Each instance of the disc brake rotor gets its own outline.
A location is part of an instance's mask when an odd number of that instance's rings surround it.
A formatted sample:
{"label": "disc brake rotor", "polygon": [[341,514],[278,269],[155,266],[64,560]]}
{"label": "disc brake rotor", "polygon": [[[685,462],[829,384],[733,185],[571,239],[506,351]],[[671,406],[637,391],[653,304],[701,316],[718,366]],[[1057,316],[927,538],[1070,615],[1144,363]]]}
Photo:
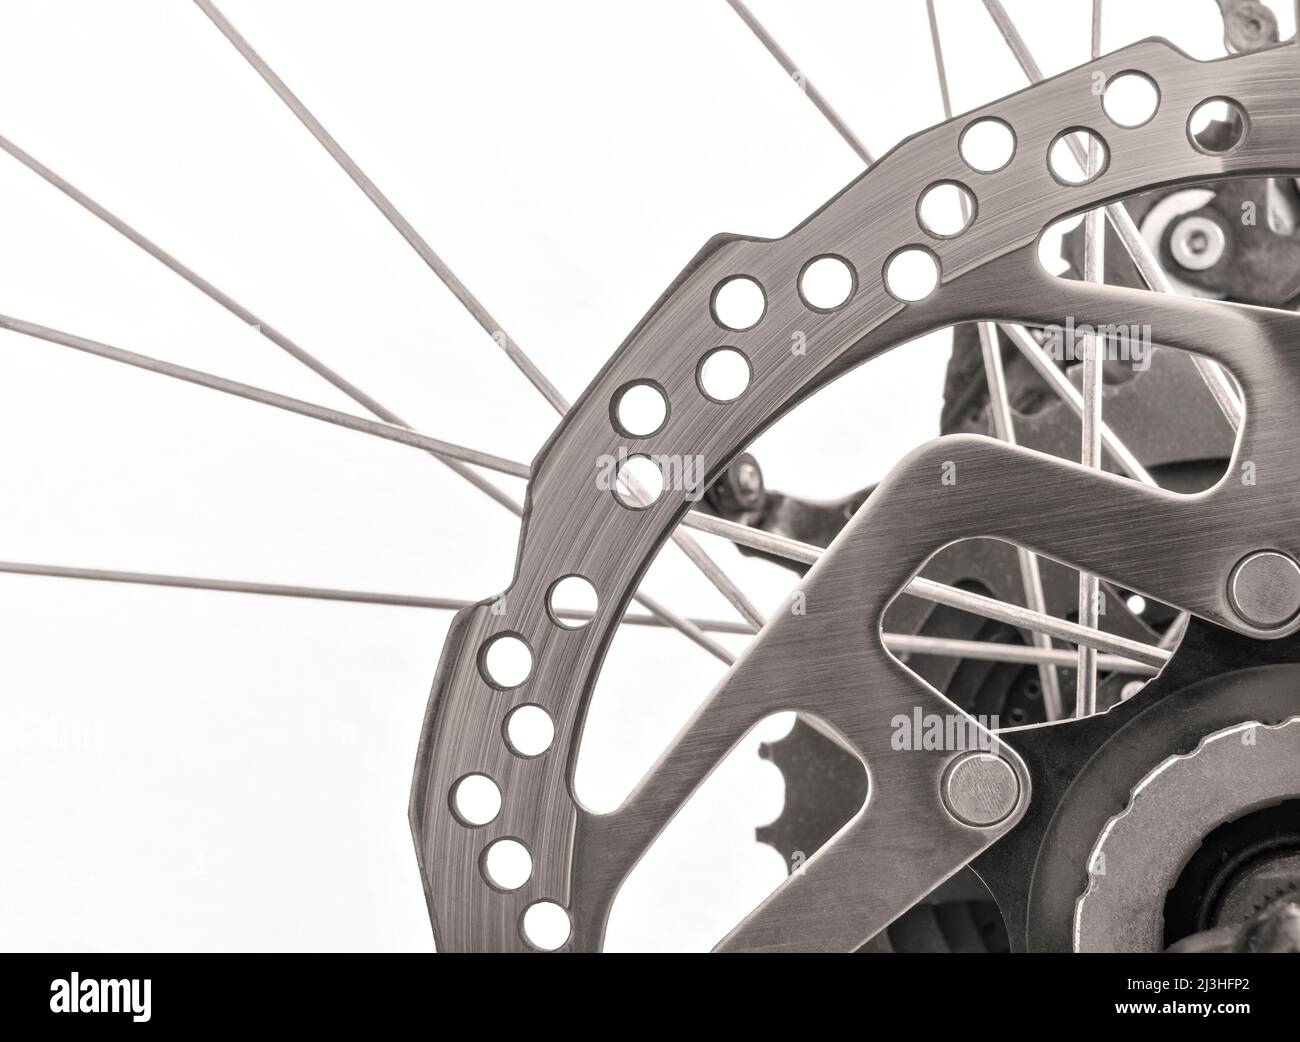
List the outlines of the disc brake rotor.
{"label": "disc brake rotor", "polygon": [[[451,627],[426,715],[411,800],[411,820],[436,938],[444,950],[518,950],[530,947],[520,923],[532,904],[552,901],[570,918],[569,950],[597,949],[619,885],[665,825],[740,737],[771,712],[794,710],[816,719],[864,762],[870,785],[866,805],[834,838],[720,942],[723,950],[852,950],[1011,831],[1035,800],[1014,733],[1001,744],[884,649],[883,612],[935,551],[957,539],[1004,539],[1251,638],[1275,638],[1297,630],[1295,614],[1243,615],[1236,566],[1264,549],[1295,558],[1300,504],[1288,406],[1300,396],[1300,318],[1291,313],[1057,279],[1038,265],[1035,241],[1052,221],[1140,192],[1225,178],[1300,173],[1300,101],[1292,86],[1300,57],[1287,46],[1200,64],[1160,41],[1148,40],[905,141],[782,240],[717,237],[702,250],[599,374],[534,461],[515,578],[504,595],[460,612]],[[696,460],[710,483],[757,434],[813,391],[863,361],[927,332],[979,318],[1053,326],[1069,316],[1077,323],[1145,323],[1161,345],[1206,355],[1230,370],[1249,402],[1228,478],[1199,495],[1179,495],[979,436],[949,437],[912,451],[881,484],[797,588],[803,611],[775,615],[624,804],[611,814],[591,814],[573,796],[572,773],[584,715],[605,650],[641,576],[700,488],[686,476]],[[891,719],[914,712],[960,718],[993,752],[893,749]],[[1095,82],[1138,69],[1159,88],[1159,111],[1139,128],[1120,128],[1107,119]],[[971,192],[977,217],[956,237],[936,238],[917,223],[917,200],[937,182],[958,182]],[[1105,141],[1109,163],[1086,184],[1068,184],[1052,175],[1046,157],[1060,135],[1080,128]],[[650,455],[670,479],[653,503],[629,505],[602,477],[604,461]],[[1230,98],[1244,117],[1239,142],[1211,153],[1189,136],[1189,116],[1204,100]],[[999,170],[978,173],[962,160],[961,136],[973,123],[997,119],[1014,134],[1014,156]],[[835,257],[854,274],[849,299],[829,311],[806,304],[798,288],[804,267],[820,257]],[[668,419],[652,436],[633,437],[619,428],[614,407],[624,388],[648,383],[668,401]],[[553,585],[569,575],[585,578],[600,598],[591,623],[578,630],[559,624],[547,606]],[[523,705],[540,706],[555,725],[552,745],[539,755],[520,756],[503,735],[507,714]],[[742,394],[726,402],[703,392],[702,361],[722,346],[743,355],[750,375]],[[490,777],[503,799],[493,821],[471,826],[452,809],[455,786],[469,775]],[[742,330],[722,325],[717,295],[741,277],[763,293],[762,316]],[[903,255],[933,263],[938,284],[921,300],[890,292],[891,262]],[[523,845],[531,863],[525,882],[493,880],[488,865],[492,845],[506,839]],[[530,665],[523,679],[492,675],[489,650],[506,637],[526,645]],[[1026,489],[1037,494],[1035,512],[1014,506]],[[1235,480],[1242,463],[1250,463],[1252,483]]]}

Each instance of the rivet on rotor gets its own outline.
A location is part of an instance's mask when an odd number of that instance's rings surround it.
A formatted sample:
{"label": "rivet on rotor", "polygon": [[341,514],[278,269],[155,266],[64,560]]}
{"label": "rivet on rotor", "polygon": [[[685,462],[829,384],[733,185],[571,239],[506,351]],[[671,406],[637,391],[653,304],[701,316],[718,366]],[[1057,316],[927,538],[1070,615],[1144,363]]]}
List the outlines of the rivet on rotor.
{"label": "rivet on rotor", "polygon": [[957,820],[972,827],[987,828],[1002,822],[1016,810],[1021,798],[1020,780],[1015,770],[1008,761],[993,753],[967,753],[954,761],[945,772],[941,788],[945,809]]}
{"label": "rivet on rotor", "polygon": [[1232,569],[1228,584],[1228,594],[1232,608],[1243,620],[1261,629],[1275,629],[1292,621],[1300,612],[1300,565],[1290,556],[1274,550],[1251,552]]}

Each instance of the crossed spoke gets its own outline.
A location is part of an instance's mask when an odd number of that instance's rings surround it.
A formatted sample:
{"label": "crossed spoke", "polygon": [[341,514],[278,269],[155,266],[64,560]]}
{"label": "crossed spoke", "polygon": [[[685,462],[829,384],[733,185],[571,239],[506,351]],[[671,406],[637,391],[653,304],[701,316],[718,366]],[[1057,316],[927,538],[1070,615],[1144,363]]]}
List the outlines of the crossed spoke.
{"label": "crossed spoke", "polygon": [[[516,477],[529,477],[526,465],[412,430],[402,419],[286,335],[221,290],[9,140],[0,137],[0,148],[135,244],[377,417],[374,421],[150,357],[15,318],[0,316],[0,327],[299,414],[428,451],[479,490],[519,517],[521,505],[473,470],[469,463]],[[194,0],[372,202],[560,415],[568,411],[568,401],[385,195],[209,0]],[[1035,647],[1025,651],[1040,666],[1050,708],[1060,702],[1055,668],[1062,663],[1047,634],[1055,628],[1044,613],[1035,555],[1020,551],[1029,612],[1017,612],[1018,623],[1034,633]],[[681,520],[683,525],[810,564],[821,551],[692,510]],[[679,529],[672,538],[745,619],[744,632],[762,628],[763,615],[690,536]],[[1021,326],[1007,328],[1011,339],[1070,406],[1083,414],[1088,405]],[[676,615],[644,594],[636,595],[658,621],[674,627],[728,664],[734,657],[691,620]],[[865,162],[872,162],[871,154],[819,92],[799,73],[803,89],[823,115]],[[797,74],[796,66],[743,3],[727,0],[788,73]],[[939,593],[946,600],[988,617],[1008,617],[1008,613],[950,589],[930,590],[919,580],[908,591],[923,596]],[[1004,388],[985,343],[996,422],[1004,439],[1014,439]],[[1154,483],[1123,444],[1105,425],[1099,425],[1101,440],[1128,473],[1146,483]],[[1091,637],[1087,646],[1105,649],[1105,642]],[[958,648],[957,644],[932,644],[928,655],[940,647]]]}
{"label": "crossed spoke", "polygon": [[[1095,342],[1085,356],[1096,360],[1086,367],[1082,394],[1046,354],[1028,330],[1019,324],[983,322],[977,324],[990,400],[990,413],[997,438],[1015,444],[1014,420],[1004,376],[997,334],[999,327],[1059,397],[1082,419],[1084,444],[1082,459],[1087,466],[1101,467],[1103,447],[1111,453],[1125,474],[1153,488],[1156,482],[1116,433],[1101,420],[1100,352]],[[1049,631],[1041,623],[1046,614],[1040,567],[1036,555],[1020,546],[1016,548],[1026,603],[1036,617],[1030,630],[1048,719],[1059,719],[1064,713],[1057,668],[1062,662],[1054,652]],[[822,115],[869,166],[873,161],[870,153],[820,93],[816,91],[760,21],[738,0],[727,1],[788,74],[796,77]],[[1077,715],[1095,712],[1099,644],[1076,639],[1078,679]],[[1238,427],[1242,410],[1231,380],[1216,363],[1196,356],[1198,369],[1226,416]],[[1043,77],[998,0],[986,0],[987,7],[1032,81]],[[953,112],[934,1],[927,0],[927,15],[945,118],[952,118]],[[1098,583],[1096,577],[1080,573],[1080,620],[1084,629],[1098,632]],[[1151,286],[1172,288],[1138,233],[1131,251]],[[1098,229],[1099,218],[1093,218],[1086,234],[1093,281],[1102,281],[1102,243]],[[1100,54],[1101,0],[1093,0],[1093,55]],[[1102,212],[1121,223],[1128,215],[1120,203]],[[1069,140],[1077,158],[1087,168],[1088,157],[1073,138]],[[1187,621],[1182,615],[1169,632],[1181,633]],[[963,213],[969,219],[969,202],[962,199]],[[915,581],[906,592],[914,593]]]}
{"label": "crossed spoke", "polygon": [[[995,435],[1009,444],[1016,444],[1014,417],[1007,388],[996,324],[981,321],[977,326],[990,402],[990,409]],[[1047,613],[1038,557],[1024,547],[1015,547],[1027,606],[1038,613]],[[1057,665],[1049,659],[1039,658],[1038,669],[1044,700],[1045,715],[1049,721],[1059,719],[1063,714],[1063,704]],[[945,118],[952,119],[953,112],[941,42],[933,0],[927,0],[927,12],[939,86]],[[1032,637],[1033,644],[1046,653],[1053,649],[1051,637],[1041,632],[1033,632]],[[968,198],[963,194],[961,201],[963,221],[968,223],[972,216]]]}
{"label": "crossed spoke", "polygon": [[[384,216],[397,230],[418,255],[561,417],[569,413],[570,403],[482,303],[357,164],[294,93],[210,0],[195,0],[196,5],[202,10]],[[746,596],[689,534],[675,531],[672,538],[687,557],[737,610],[743,617],[756,626],[762,626],[763,616]],[[641,490],[632,486],[633,495]]]}

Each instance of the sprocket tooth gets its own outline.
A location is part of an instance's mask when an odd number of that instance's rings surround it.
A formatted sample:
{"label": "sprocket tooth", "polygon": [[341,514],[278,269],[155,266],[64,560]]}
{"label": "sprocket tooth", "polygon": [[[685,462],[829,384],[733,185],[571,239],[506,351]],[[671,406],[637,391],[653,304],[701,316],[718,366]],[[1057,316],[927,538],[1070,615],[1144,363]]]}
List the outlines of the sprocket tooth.
{"label": "sprocket tooth", "polygon": [[786,736],[760,746],[759,755],[774,764],[782,774],[785,785],[785,802],[781,812],[772,822],[755,830],[755,839],[772,847],[782,856],[791,872],[815,853],[865,803],[868,786],[867,775],[860,759],[800,717]]}

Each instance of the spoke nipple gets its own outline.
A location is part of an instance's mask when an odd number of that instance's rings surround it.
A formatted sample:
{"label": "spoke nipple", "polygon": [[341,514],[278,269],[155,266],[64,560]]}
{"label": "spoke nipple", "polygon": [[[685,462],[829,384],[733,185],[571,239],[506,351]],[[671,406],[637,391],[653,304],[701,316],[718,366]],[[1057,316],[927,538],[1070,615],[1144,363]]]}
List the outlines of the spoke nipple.
{"label": "spoke nipple", "polygon": [[1246,622],[1261,629],[1276,629],[1292,621],[1300,612],[1300,565],[1290,556],[1274,550],[1251,552],[1233,568],[1228,584],[1229,600],[1234,611]]}
{"label": "spoke nipple", "polygon": [[941,787],[944,805],[951,816],[962,823],[976,828],[989,828],[1005,820],[1016,810],[1021,798],[1020,780],[1013,766],[1003,758],[992,753],[972,752],[963,755],[952,762],[946,770]]}

